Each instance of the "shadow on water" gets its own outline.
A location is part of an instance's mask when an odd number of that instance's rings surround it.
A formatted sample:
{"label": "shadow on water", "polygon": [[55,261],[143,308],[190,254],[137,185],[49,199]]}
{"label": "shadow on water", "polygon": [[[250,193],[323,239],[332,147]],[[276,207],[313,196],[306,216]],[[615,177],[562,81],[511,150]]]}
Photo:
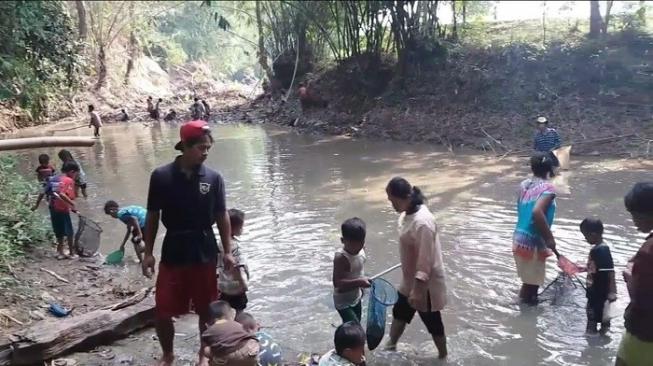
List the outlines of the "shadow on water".
{"label": "shadow on water", "polygon": [[[243,209],[247,215],[242,251],[246,254],[252,275],[249,309],[272,336],[277,338],[291,358],[301,351],[324,351],[332,347],[333,324],[340,321],[332,306],[330,277],[333,252],[339,247],[339,224],[348,217],[359,216],[368,223],[366,272],[376,273],[398,262],[396,219],[385,195],[385,186],[391,177],[400,174],[423,189],[438,220],[448,277],[449,303],[443,314],[450,345],[449,365],[611,365],[624,325],[620,317],[614,319],[610,338],[592,339],[585,338],[584,292],[576,288],[568,293],[564,305],[545,302],[536,308],[520,308],[516,303],[517,280],[511,253],[511,238],[515,222],[515,199],[517,184],[530,174],[524,159],[502,159],[470,154],[454,155],[430,146],[361,140],[338,137],[318,139],[289,132],[252,126],[218,126],[214,128],[215,143],[207,164],[221,171],[227,183],[228,206]],[[103,202],[112,198],[124,204],[145,204],[150,172],[157,166],[171,161],[177,153],[172,149],[178,138],[178,126],[154,123],[149,126],[135,123],[104,128],[102,138],[94,147],[70,149],[83,165],[89,180],[89,200],[80,199],[79,210],[101,223],[104,230],[101,251],[106,253],[118,247],[125,227],[102,213]],[[573,162],[573,170],[559,180],[566,190],[558,196],[558,212],[554,230],[560,251],[575,261],[584,263],[589,249],[577,227],[584,216],[600,216],[606,224],[605,238],[611,246],[618,272],[644,239],[633,230],[621,197],[634,182],[650,178],[651,162],[585,160]],[[434,365],[435,347],[418,319],[410,325],[400,345],[401,353],[376,352],[370,356],[370,365]],[[146,364],[158,350],[149,330],[118,344]],[[189,363],[195,353],[194,317],[178,321],[180,356]],[[39,153],[47,152],[56,160],[56,148],[22,153],[25,174],[31,175]],[[627,293],[619,275],[617,306],[621,312],[627,303]],[[130,262],[125,269],[126,276],[140,276],[140,267]],[[551,260],[546,277],[551,281],[557,274]],[[386,277],[398,284],[398,271]]]}

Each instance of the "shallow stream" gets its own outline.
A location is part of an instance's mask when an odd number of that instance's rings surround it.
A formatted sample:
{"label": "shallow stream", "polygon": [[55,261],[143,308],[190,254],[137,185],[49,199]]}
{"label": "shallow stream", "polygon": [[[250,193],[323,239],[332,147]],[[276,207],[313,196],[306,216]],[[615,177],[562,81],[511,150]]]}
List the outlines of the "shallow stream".
{"label": "shallow stream", "polygon": [[[228,206],[241,209],[247,214],[242,244],[252,275],[249,309],[270,334],[276,338],[290,358],[302,351],[322,352],[332,348],[334,325],[340,320],[332,305],[330,280],[333,254],[340,246],[339,224],[348,217],[359,216],[368,223],[366,273],[374,274],[398,262],[396,216],[386,198],[384,187],[389,179],[399,174],[423,189],[440,226],[449,290],[449,303],[443,314],[450,350],[448,365],[612,365],[623,328],[622,316],[615,317],[610,335],[604,338],[585,337],[585,296],[580,286],[536,307],[523,308],[516,304],[516,291],[519,287],[511,252],[511,236],[516,218],[515,197],[518,183],[530,174],[524,158],[498,159],[481,155],[454,155],[427,145],[303,136],[291,132],[250,126],[214,126],[215,143],[206,164],[222,172],[227,184]],[[79,210],[102,224],[103,230],[101,251],[105,254],[117,248],[124,234],[124,226],[102,213],[104,201],[111,198],[125,205],[134,204],[145,205],[150,171],[174,158],[178,131],[177,125],[155,124],[148,126],[137,124],[104,127],[102,138],[94,147],[71,149],[88,176],[90,197],[85,201],[80,198]],[[572,169],[556,180],[561,190],[554,230],[560,252],[578,262],[585,262],[589,249],[577,227],[585,216],[598,215],[606,225],[605,239],[611,246],[618,273],[644,240],[634,229],[622,203],[624,194],[636,181],[651,180],[651,162],[572,159]],[[369,365],[431,364],[436,352],[423,325],[416,318],[402,339],[399,355],[376,351]],[[133,353],[137,365],[158,351],[151,330],[116,344],[126,346],[118,353]],[[190,362],[195,351],[194,318],[183,318],[178,328],[189,332],[179,334],[179,357]],[[45,149],[22,154],[25,174],[33,174],[39,152],[46,152],[55,158],[57,149]],[[618,313],[622,313],[628,299],[620,273],[618,277]],[[125,276],[140,276],[140,267],[131,261],[125,267]],[[547,270],[547,283],[558,275],[552,259]],[[386,277],[398,285],[398,271]]]}

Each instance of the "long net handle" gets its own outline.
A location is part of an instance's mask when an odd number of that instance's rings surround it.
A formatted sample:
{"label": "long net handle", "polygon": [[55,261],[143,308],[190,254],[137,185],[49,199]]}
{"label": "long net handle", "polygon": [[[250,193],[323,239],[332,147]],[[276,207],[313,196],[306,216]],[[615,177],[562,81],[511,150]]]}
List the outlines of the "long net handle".
{"label": "long net handle", "polygon": [[370,277],[370,280],[373,280],[382,276],[400,267],[401,267],[401,263],[399,263],[377,274]]}

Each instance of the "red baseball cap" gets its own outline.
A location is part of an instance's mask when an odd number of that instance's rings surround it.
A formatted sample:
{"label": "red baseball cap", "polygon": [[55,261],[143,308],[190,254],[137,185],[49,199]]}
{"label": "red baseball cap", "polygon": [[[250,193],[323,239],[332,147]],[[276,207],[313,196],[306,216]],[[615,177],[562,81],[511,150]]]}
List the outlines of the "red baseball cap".
{"label": "red baseball cap", "polygon": [[194,120],[184,123],[180,128],[180,140],[175,146],[175,150],[183,150],[183,144],[190,139],[197,138],[209,133],[210,129],[208,123],[202,120]]}

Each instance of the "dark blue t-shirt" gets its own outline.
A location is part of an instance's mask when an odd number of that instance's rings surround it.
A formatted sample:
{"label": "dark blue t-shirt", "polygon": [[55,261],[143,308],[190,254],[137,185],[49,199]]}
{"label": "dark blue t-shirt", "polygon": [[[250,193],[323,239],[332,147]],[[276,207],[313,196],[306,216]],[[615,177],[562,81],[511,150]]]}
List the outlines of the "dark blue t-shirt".
{"label": "dark blue t-shirt", "polygon": [[609,246],[605,243],[601,243],[596,245],[590,250],[587,269],[588,270],[587,279],[587,294],[588,298],[603,299],[603,300],[607,299],[610,283],[609,274],[614,271],[614,265]]}
{"label": "dark blue t-shirt", "polygon": [[174,162],[158,168],[151,174],[147,206],[148,211],[161,211],[161,220],[167,231],[163,242],[161,262],[166,264],[183,265],[215,262],[218,250],[216,239],[211,227],[216,219],[217,215],[224,215],[226,209],[224,181],[219,173],[201,164],[189,178],[179,168],[178,157]]}

